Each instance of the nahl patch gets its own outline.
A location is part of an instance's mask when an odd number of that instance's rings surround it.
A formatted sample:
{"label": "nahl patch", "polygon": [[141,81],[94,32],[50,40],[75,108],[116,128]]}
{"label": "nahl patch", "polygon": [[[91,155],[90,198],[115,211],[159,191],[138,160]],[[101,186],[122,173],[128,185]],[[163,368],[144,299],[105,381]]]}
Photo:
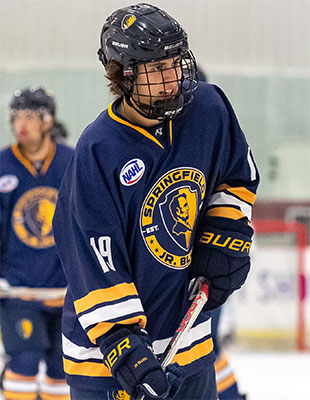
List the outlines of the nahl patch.
{"label": "nahl patch", "polygon": [[123,167],[120,173],[120,180],[123,185],[127,186],[131,186],[135,184],[141,179],[143,175],[145,170],[145,166],[143,161],[139,159],[133,159],[129,161],[123,166]]}
{"label": "nahl patch", "polygon": [[0,177],[0,193],[7,193],[11,192],[17,187],[19,183],[19,179],[14,175],[7,174]]}

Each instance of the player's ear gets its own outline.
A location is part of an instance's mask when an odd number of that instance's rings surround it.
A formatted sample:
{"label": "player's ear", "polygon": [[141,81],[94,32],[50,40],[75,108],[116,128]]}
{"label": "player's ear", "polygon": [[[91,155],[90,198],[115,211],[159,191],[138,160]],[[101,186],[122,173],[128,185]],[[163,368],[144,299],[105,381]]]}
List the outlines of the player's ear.
{"label": "player's ear", "polygon": [[52,127],[54,123],[54,117],[49,114],[48,115],[47,113],[43,115],[43,119],[44,131],[49,131]]}

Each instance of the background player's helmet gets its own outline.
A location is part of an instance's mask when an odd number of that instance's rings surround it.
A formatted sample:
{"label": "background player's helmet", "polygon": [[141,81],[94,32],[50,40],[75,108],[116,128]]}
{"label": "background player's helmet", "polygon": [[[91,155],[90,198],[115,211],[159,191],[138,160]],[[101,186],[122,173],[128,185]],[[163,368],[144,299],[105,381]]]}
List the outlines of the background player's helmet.
{"label": "background player's helmet", "polygon": [[[174,117],[178,114],[191,102],[194,91],[197,87],[197,71],[195,59],[188,47],[187,35],[179,23],[164,11],[152,5],[142,3],[119,9],[109,16],[103,26],[101,33],[101,46],[98,52],[100,61],[106,66],[110,61],[115,61],[123,67],[124,83],[121,89],[126,98],[127,102],[145,117],[161,119]],[[182,72],[181,77],[177,79],[179,86],[178,94],[174,99],[152,102],[148,105],[141,101],[132,98],[134,84],[137,78],[138,65],[173,57],[181,58],[181,66]],[[149,84],[149,97],[151,97],[150,86]]]}
{"label": "background player's helmet", "polygon": [[40,87],[30,87],[20,90],[16,90],[10,103],[11,118],[13,117],[15,112],[19,110],[27,109],[37,111],[40,115],[44,115],[48,114],[54,117],[55,116],[56,108],[54,99],[51,93],[47,89]]}

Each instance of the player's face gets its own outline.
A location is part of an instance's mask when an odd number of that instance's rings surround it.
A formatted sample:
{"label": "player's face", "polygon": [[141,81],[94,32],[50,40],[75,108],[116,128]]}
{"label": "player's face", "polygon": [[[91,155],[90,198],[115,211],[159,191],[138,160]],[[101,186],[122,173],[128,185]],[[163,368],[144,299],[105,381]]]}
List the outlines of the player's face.
{"label": "player's face", "polygon": [[14,115],[12,121],[14,133],[18,144],[27,149],[33,147],[39,146],[43,138],[43,134],[47,127],[47,123],[43,121],[39,114],[35,111],[26,109],[24,110],[17,110]]}
{"label": "player's face", "polygon": [[133,99],[148,105],[152,105],[156,104],[156,101],[161,101],[172,100],[177,95],[179,88],[179,83],[182,75],[181,64],[181,57],[174,57],[171,58],[140,65],[138,67],[138,74],[133,93]]}

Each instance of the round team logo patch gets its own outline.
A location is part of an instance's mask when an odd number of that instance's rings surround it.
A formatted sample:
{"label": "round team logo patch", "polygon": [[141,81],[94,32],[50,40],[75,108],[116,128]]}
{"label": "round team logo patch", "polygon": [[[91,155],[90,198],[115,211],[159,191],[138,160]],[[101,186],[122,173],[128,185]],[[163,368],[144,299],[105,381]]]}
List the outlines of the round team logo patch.
{"label": "round team logo patch", "polygon": [[14,208],[12,216],[12,225],[17,236],[22,242],[31,247],[38,248],[47,248],[55,245],[52,229],[52,221],[56,205],[58,192],[55,188],[47,187],[38,187],[25,192],[19,199]]}
{"label": "round team logo patch", "polygon": [[133,159],[129,161],[123,166],[123,167],[120,173],[120,180],[122,184],[126,186],[130,186],[135,184],[141,179],[143,175],[145,170],[145,166],[143,161],[139,159]]}
{"label": "round team logo patch", "polygon": [[11,175],[7,174],[9,175],[4,175],[1,177],[0,178],[0,192],[3,193],[7,193],[11,192],[17,187],[19,183],[19,179],[14,175]]}
{"label": "round team logo patch", "polygon": [[191,260],[193,232],[199,210],[205,195],[206,185],[204,174],[197,169],[184,167],[169,171],[156,182],[145,198],[142,208],[140,218],[140,229],[146,246],[152,255],[161,263],[171,268],[180,269],[186,268],[190,264]]}

